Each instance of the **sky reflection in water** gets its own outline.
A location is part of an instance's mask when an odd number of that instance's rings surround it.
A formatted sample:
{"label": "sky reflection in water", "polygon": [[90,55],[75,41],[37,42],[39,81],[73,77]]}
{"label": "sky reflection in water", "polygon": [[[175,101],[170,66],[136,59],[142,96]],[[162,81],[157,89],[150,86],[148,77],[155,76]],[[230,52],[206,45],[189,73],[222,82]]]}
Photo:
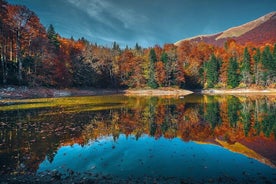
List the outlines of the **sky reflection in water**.
{"label": "sky reflection in water", "polygon": [[81,173],[88,172],[115,176],[119,178],[127,178],[130,176],[138,178],[147,176],[152,177],[172,177],[178,179],[190,177],[197,180],[207,178],[229,177],[241,180],[251,178],[258,180],[258,175],[272,180],[276,173],[275,169],[269,167],[255,160],[242,155],[235,153],[216,145],[206,144],[202,144],[195,142],[185,142],[178,138],[170,139],[166,139],[162,137],[158,139],[144,135],[137,140],[134,136],[126,137],[122,133],[115,142],[112,137],[104,137],[96,141],[92,141],[83,146],[76,144],[69,146],[64,146],[59,149],[51,163],[46,159],[39,165],[38,173],[49,170],[57,170],[62,173],[66,174],[70,170]]}

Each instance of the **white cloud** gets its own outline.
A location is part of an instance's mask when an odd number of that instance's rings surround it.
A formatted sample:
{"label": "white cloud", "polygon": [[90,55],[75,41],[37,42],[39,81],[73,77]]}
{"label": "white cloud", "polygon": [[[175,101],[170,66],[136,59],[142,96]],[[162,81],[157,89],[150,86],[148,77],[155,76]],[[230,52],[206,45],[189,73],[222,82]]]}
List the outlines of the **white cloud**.
{"label": "white cloud", "polygon": [[115,28],[116,28],[118,24],[114,25],[115,24],[114,20],[121,22],[124,26],[125,29],[130,29],[135,25],[141,23],[145,23],[148,21],[147,17],[138,13],[132,9],[122,7],[122,6],[116,4],[116,1],[100,0],[68,0],[68,2],[75,6],[82,11],[83,11],[88,14],[91,18],[96,20],[108,26]]}
{"label": "white cloud", "polygon": [[152,26],[152,22],[150,22],[145,12],[141,10],[141,7],[136,7],[127,3],[117,3],[120,1],[106,0],[67,0],[70,4],[78,10],[88,15],[84,20],[80,20],[83,25],[79,31],[91,40],[98,40],[98,42],[107,43],[112,43],[114,40],[122,46],[126,45],[130,46],[134,46],[136,42],[143,45],[148,45],[156,37],[151,30],[147,29]]}
{"label": "white cloud", "polygon": [[86,13],[93,18],[97,19],[99,21],[103,21],[103,17],[101,15],[102,12],[107,9],[110,8],[109,3],[104,0],[68,0],[68,2],[75,6]]}

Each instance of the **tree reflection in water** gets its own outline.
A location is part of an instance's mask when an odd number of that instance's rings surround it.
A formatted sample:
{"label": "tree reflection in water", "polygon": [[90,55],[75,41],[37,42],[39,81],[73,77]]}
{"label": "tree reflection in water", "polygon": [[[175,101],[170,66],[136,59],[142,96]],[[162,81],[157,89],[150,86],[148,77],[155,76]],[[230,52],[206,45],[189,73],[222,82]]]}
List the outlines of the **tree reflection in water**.
{"label": "tree reflection in water", "polygon": [[[181,99],[177,98],[137,97],[126,97],[120,96],[105,98],[110,99],[114,99],[109,102],[98,97],[83,99],[79,100],[78,103],[70,102],[70,105],[43,106],[28,108],[18,105],[16,110],[3,110],[7,106],[4,104],[0,106],[0,120],[1,124],[0,135],[1,140],[0,149],[0,160],[1,174],[29,173],[35,173],[43,160],[47,158],[50,163],[54,162],[57,151],[62,146],[78,144],[84,146],[105,137],[112,137],[113,141],[118,141],[121,135],[139,140],[146,136],[150,141],[153,137],[156,140],[162,139],[173,140],[176,138],[185,142],[191,141],[219,145],[233,152],[237,152],[263,162],[273,168],[276,163],[276,146],[275,142],[276,128],[276,102],[275,97],[270,96],[262,97],[209,96],[191,95]],[[81,100],[86,102],[81,104]]]}

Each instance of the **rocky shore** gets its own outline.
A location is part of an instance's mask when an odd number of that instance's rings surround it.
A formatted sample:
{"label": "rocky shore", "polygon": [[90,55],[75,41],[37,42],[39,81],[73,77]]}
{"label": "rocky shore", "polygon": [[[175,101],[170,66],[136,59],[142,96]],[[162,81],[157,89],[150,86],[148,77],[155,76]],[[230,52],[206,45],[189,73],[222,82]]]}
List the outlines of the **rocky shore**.
{"label": "rocky shore", "polygon": [[254,179],[248,176],[244,177],[240,181],[236,178],[224,175],[213,178],[212,177],[199,180],[199,179],[186,178],[157,176],[155,177],[148,176],[140,177],[136,177],[130,176],[126,178],[121,178],[109,175],[105,175],[90,173],[83,174],[75,173],[71,175],[65,175],[55,171],[42,174],[31,174],[9,175],[2,175],[0,179],[0,183],[27,183],[25,184],[34,183],[51,183],[56,184],[71,183],[88,184],[92,183],[99,184],[129,184],[152,183],[164,184],[173,183],[193,184],[214,183],[223,183],[230,184],[239,183],[243,181],[242,183],[250,183],[255,181]]}

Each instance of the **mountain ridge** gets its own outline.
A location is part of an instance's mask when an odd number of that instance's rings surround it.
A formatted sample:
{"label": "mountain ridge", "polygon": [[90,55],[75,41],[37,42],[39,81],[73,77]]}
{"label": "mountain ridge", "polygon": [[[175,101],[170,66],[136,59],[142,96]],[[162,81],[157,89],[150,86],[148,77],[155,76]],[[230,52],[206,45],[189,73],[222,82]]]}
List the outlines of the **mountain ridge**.
{"label": "mountain ridge", "polygon": [[199,42],[203,42],[217,46],[223,46],[225,42],[229,39],[233,39],[237,41],[237,42],[241,44],[245,44],[251,42],[256,44],[260,44],[268,42],[272,42],[270,43],[276,42],[276,11],[267,14],[256,19],[246,23],[238,26],[232,27],[224,31],[217,33],[204,35],[200,35],[188,38],[183,39],[176,42],[174,44],[178,46],[181,42],[186,41]]}

